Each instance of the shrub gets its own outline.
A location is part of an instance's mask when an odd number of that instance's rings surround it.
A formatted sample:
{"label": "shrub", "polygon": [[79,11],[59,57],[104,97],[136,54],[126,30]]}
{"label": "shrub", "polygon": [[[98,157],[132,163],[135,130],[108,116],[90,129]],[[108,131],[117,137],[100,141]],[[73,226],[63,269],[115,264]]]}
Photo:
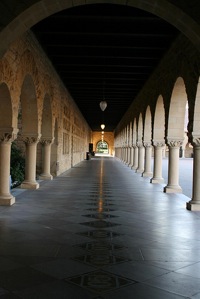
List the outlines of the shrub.
{"label": "shrub", "polygon": [[10,173],[12,180],[13,184],[15,182],[14,186],[15,185],[19,185],[24,179],[25,167],[25,159],[22,154],[21,150],[18,148],[17,147],[15,143],[13,141],[11,148],[11,162]]}

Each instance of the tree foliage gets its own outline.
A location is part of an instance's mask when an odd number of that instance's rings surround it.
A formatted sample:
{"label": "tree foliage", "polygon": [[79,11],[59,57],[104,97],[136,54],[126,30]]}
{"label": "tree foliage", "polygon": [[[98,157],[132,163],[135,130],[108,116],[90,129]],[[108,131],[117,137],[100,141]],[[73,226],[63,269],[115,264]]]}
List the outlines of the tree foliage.
{"label": "tree foliage", "polygon": [[13,184],[16,181],[18,186],[24,179],[25,167],[25,159],[23,156],[21,151],[13,141],[11,148],[11,162],[10,173],[12,180]]}

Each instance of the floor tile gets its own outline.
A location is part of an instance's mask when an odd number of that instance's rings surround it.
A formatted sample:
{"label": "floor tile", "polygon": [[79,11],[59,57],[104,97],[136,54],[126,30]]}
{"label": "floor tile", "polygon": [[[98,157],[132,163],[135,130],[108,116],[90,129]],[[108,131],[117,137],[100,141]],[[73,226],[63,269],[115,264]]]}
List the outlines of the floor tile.
{"label": "floor tile", "polygon": [[172,272],[162,276],[155,278],[149,280],[145,282],[146,284],[163,289],[167,291],[175,293],[183,296],[187,296],[190,297],[198,293],[200,293],[200,279],[177,273]]}
{"label": "floor tile", "polygon": [[200,299],[200,279],[199,275],[200,253],[200,239],[199,235],[200,219],[200,212],[187,211],[185,207],[188,198],[181,194],[169,194],[163,193],[163,185],[157,184],[150,184],[149,178],[144,178],[116,159],[96,157],[89,161],[84,161],[50,181],[41,181],[39,189],[16,192],[16,204],[10,207],[0,207],[0,298],[50,299],[56,298],[79,299],[134,299],[184,299]]}

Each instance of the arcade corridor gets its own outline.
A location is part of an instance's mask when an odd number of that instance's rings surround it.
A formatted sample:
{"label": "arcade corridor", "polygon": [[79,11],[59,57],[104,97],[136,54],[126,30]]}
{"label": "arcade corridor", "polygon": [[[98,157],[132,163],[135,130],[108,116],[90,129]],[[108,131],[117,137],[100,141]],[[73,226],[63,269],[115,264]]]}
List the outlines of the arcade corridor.
{"label": "arcade corridor", "polygon": [[0,206],[1,217],[0,258],[1,267],[0,276],[0,298],[12,298],[85,299],[116,299],[120,298],[129,299],[179,299],[188,298],[195,299],[200,298],[200,254],[199,250],[200,242],[199,228],[200,222],[200,212],[192,212],[185,209],[185,196],[181,194],[168,194],[162,192],[159,184],[149,184],[149,178],[143,178],[121,162],[114,158],[104,157],[96,157],[91,160],[83,161],[60,176],[51,181],[44,181],[40,183],[40,188],[36,190],[16,190],[16,204],[10,207]]}

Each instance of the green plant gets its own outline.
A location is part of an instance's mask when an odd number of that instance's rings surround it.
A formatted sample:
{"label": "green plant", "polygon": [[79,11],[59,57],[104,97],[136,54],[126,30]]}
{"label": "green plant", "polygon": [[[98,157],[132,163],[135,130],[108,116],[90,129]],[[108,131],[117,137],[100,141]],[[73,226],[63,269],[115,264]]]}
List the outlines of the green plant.
{"label": "green plant", "polygon": [[10,173],[12,180],[12,182],[18,182],[19,185],[24,179],[25,167],[25,160],[20,149],[18,148],[17,147],[15,143],[12,143],[11,150],[11,154]]}

